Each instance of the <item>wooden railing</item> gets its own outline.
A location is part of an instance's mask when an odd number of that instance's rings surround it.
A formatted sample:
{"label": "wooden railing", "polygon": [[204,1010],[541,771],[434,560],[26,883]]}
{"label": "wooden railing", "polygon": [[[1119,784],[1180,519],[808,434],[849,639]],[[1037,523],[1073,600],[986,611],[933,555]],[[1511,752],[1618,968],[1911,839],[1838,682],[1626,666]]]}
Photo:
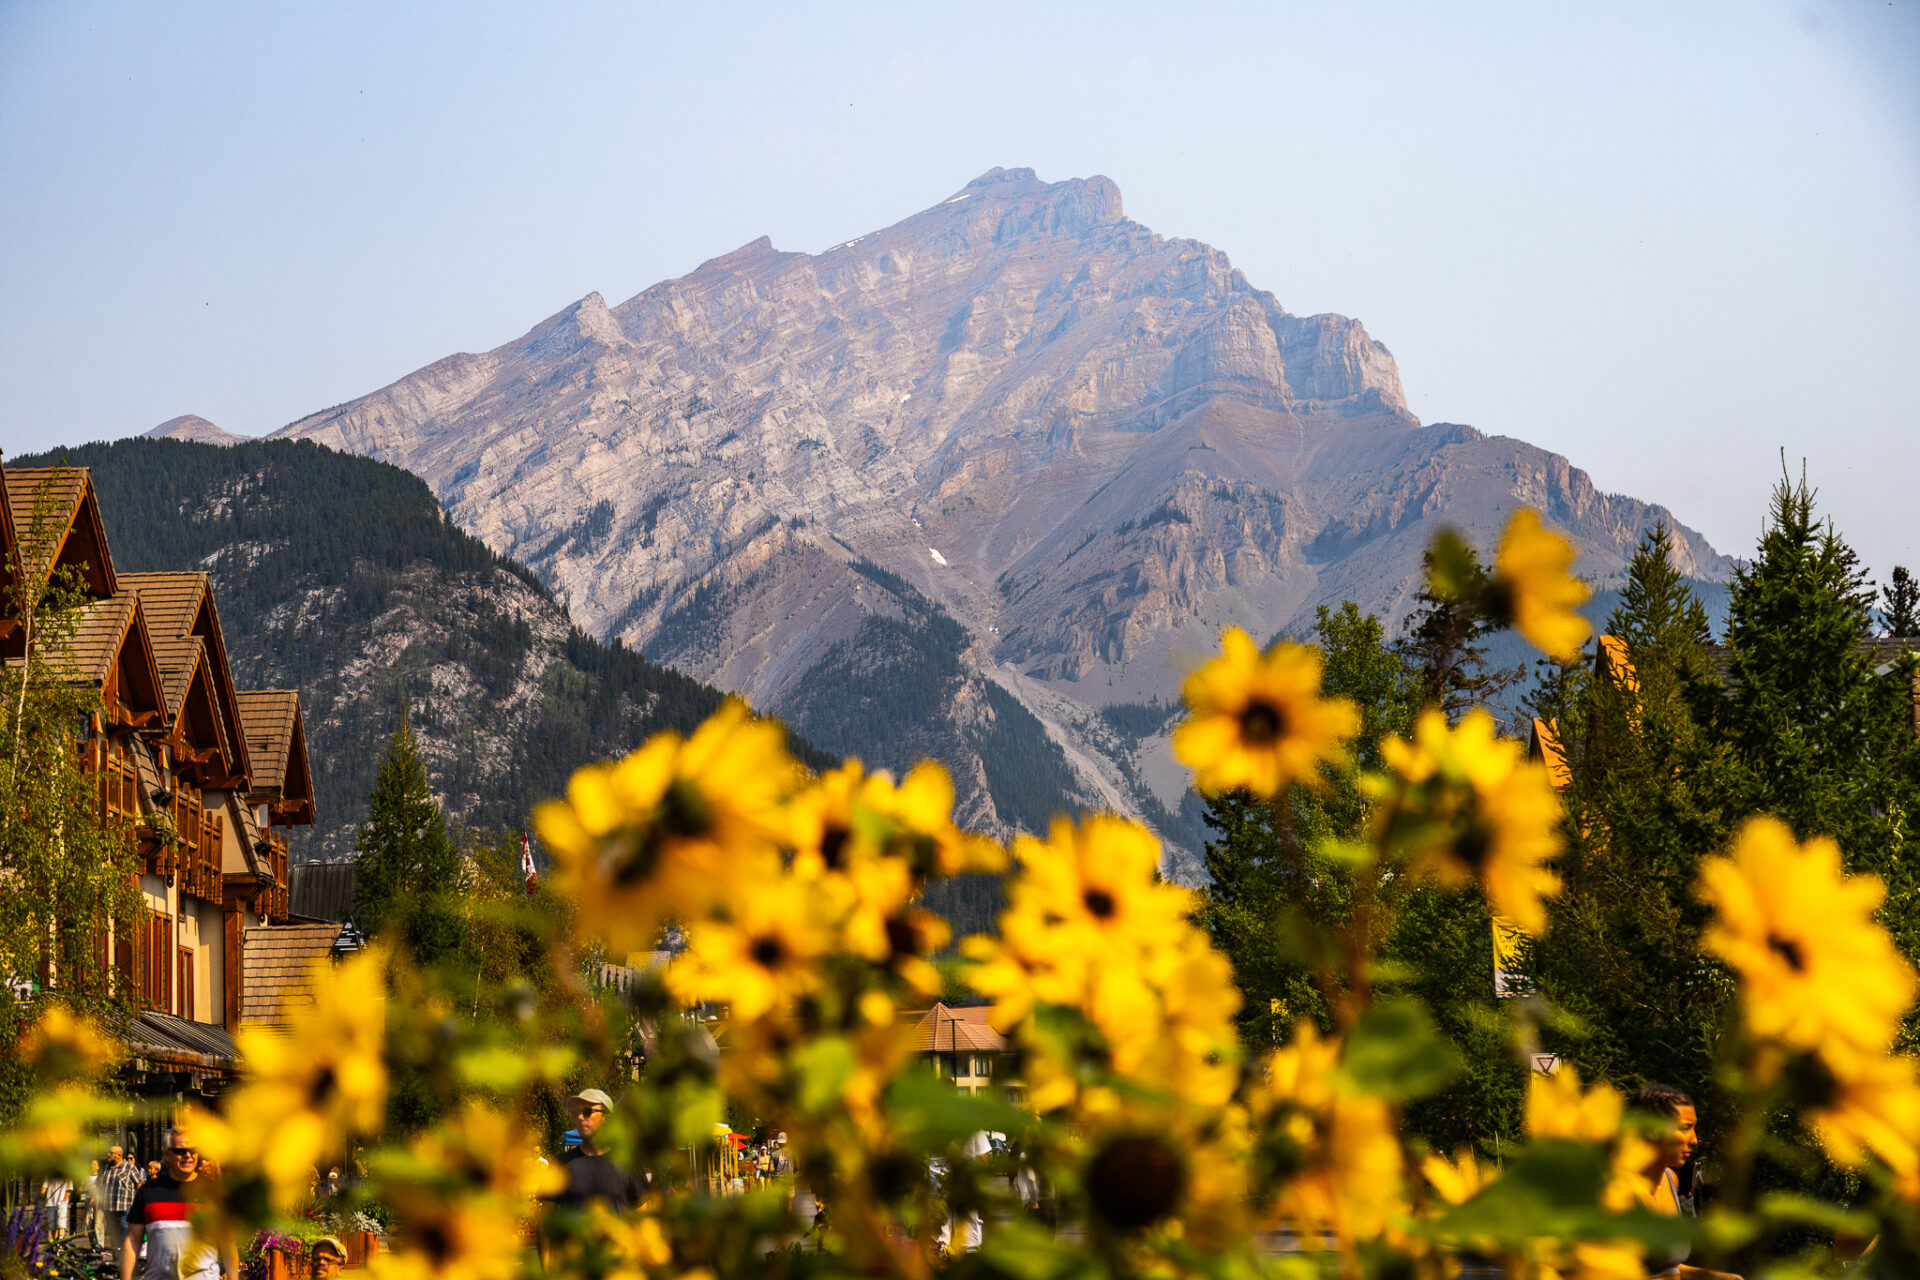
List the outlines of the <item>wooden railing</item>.
{"label": "wooden railing", "polygon": [[273,923],[285,923],[290,913],[290,875],[287,839],[268,826],[263,833],[268,847],[267,860],[274,878],[272,886],[263,891],[259,904],[259,913]]}

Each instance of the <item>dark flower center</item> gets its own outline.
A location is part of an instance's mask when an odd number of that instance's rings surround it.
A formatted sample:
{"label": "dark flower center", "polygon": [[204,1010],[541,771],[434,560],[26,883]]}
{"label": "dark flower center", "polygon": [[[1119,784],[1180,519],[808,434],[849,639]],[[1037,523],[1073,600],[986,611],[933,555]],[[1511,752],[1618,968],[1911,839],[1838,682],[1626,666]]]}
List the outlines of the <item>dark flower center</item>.
{"label": "dark flower center", "polygon": [[750,949],[750,954],[756,964],[764,968],[771,969],[778,967],[787,957],[787,949],[783,941],[778,936],[764,935],[754,939]]}
{"label": "dark flower center", "polygon": [[456,1253],[456,1244],[451,1234],[442,1222],[428,1222],[410,1237],[435,1264],[436,1269],[444,1266]]}
{"label": "dark flower center", "polygon": [[901,914],[888,918],[884,924],[892,959],[919,954],[922,949],[920,933],[911,920]]}
{"label": "dark flower center", "polygon": [[661,801],[660,824],[670,834],[683,837],[706,835],[712,824],[713,814],[709,803],[698,787],[683,779],[676,779],[668,788]]}
{"label": "dark flower center", "polygon": [[1770,933],[1767,942],[1769,949],[1779,956],[1796,973],[1803,973],[1806,969],[1806,962],[1803,948],[1799,942]]}
{"label": "dark flower center", "polygon": [[1456,857],[1476,874],[1480,872],[1487,860],[1492,848],[1491,835],[1482,824],[1475,822],[1469,824],[1456,840],[1454,846]]}
{"label": "dark flower center", "polygon": [[333,1098],[338,1086],[337,1076],[333,1067],[329,1065],[323,1067],[315,1077],[309,1091],[311,1104],[317,1107],[324,1106]]}
{"label": "dark flower center", "polygon": [[1263,746],[1270,745],[1284,735],[1288,726],[1288,718],[1285,709],[1265,701],[1256,700],[1248,703],[1239,715],[1239,728],[1242,739],[1250,745]]}
{"label": "dark flower center", "polygon": [[1840,1101],[1844,1090],[1842,1084],[1817,1053],[1803,1053],[1795,1056],[1789,1063],[1785,1074],[1789,1095],[1802,1106],[1814,1110],[1830,1109]]}
{"label": "dark flower center", "polygon": [[1129,1231],[1145,1227],[1174,1212],[1185,1190],[1186,1172],[1176,1153],[1158,1136],[1134,1135],[1113,1139],[1095,1155],[1084,1178],[1091,1208],[1097,1216],[1118,1230]]}
{"label": "dark flower center", "polygon": [[827,868],[834,871],[843,870],[845,849],[851,834],[847,827],[836,825],[829,825],[823,832],[820,845],[822,859]]}
{"label": "dark flower center", "polygon": [[1112,895],[1105,890],[1097,889],[1087,889],[1083,894],[1083,902],[1088,912],[1100,919],[1109,919],[1115,914],[1116,904]]}

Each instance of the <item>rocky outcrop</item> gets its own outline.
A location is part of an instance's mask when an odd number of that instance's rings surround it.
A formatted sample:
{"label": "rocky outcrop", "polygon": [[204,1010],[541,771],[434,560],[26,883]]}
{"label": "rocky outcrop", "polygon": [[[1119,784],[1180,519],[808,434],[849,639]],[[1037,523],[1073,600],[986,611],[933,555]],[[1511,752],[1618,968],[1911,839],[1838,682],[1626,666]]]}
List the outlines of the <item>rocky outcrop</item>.
{"label": "rocky outcrop", "polygon": [[[1227,622],[1270,635],[1345,597],[1398,622],[1429,536],[1448,523],[1485,546],[1517,503],[1535,504],[1577,540],[1589,576],[1612,578],[1657,508],[1600,492],[1562,457],[1460,426],[1423,426],[1408,412],[1392,355],[1350,317],[1293,315],[1206,244],[1163,237],[1125,217],[1118,187],[1103,177],[1046,184],[1027,169],[994,169],[921,214],[815,254],[780,252],[764,237],[611,308],[595,293],[488,354],[453,356],[364,398],[297,422],[282,431],[397,463],[425,477],[459,521],[493,547],[533,566],[587,626],[776,709],[800,709],[818,664],[906,605],[860,565],[880,570],[961,624],[955,717],[995,684],[1035,711],[1070,759],[1103,750],[1074,724],[1108,702],[1164,699]],[[1729,567],[1696,533],[1677,530],[1685,569],[1711,579]],[[1127,791],[1099,768],[1078,768],[1082,800],[1128,806]],[[969,801],[997,814],[991,786]]]}

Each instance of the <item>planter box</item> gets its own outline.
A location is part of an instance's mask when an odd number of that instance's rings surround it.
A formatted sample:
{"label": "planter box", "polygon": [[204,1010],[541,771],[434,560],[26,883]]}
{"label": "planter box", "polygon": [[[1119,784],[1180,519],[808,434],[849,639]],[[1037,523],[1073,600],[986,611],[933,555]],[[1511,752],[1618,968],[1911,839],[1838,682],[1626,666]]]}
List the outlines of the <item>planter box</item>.
{"label": "planter box", "polygon": [[381,1252],[381,1238],[378,1234],[370,1232],[344,1233],[340,1238],[346,1247],[348,1255],[347,1264],[348,1269],[357,1269],[367,1267],[372,1257]]}

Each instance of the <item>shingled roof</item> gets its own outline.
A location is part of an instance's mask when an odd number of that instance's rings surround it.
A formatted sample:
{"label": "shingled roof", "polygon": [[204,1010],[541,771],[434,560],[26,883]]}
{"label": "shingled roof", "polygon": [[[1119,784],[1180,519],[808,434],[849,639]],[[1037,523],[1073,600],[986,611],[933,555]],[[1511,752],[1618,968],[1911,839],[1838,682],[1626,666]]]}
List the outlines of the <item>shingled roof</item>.
{"label": "shingled roof", "polygon": [[45,651],[48,662],[70,682],[104,688],[112,672],[115,662],[130,645],[132,664],[126,675],[140,687],[127,690],[126,702],[137,710],[158,710],[164,715],[169,706],[139,598],[126,590],[106,598],[88,601],[79,613],[77,629],[58,646]]}
{"label": "shingled roof", "polygon": [[289,870],[290,886],[289,910],[292,914],[312,920],[343,922],[353,915],[356,894],[355,865],[349,860],[296,864]]}
{"label": "shingled roof", "polygon": [[195,571],[138,572],[122,575],[120,581],[141,597],[163,674],[167,677],[169,706],[178,706],[192,678],[196,657],[204,652],[211,687],[222,723],[221,735],[228,748],[234,774],[248,775],[252,766],[209,575]]}
{"label": "shingled roof", "polygon": [[325,960],[343,927],[336,922],[253,927],[244,931],[243,948],[244,993],[241,1023],[285,1027],[291,1010],[314,1003],[312,972],[315,962]]}
{"label": "shingled roof", "polygon": [[1005,1049],[1005,1039],[986,1022],[990,1008],[985,1006],[955,1008],[937,1002],[930,1010],[902,1013],[902,1019],[916,1019],[913,1031],[913,1046],[916,1052],[998,1052]]}
{"label": "shingled roof", "polygon": [[[311,822],[313,791],[299,697],[295,690],[241,690],[236,695],[242,729],[252,766],[252,793],[287,802],[289,809],[281,814],[282,820]],[[293,811],[303,801],[304,812]]]}
{"label": "shingled roof", "polygon": [[[56,565],[86,564],[89,592],[97,597],[111,596],[118,588],[111,556],[87,468],[53,467],[49,468],[7,468],[4,472],[4,484],[15,535],[26,535],[31,529],[38,504],[44,494],[56,532],[31,548],[22,547],[23,564],[35,578],[46,572],[50,555]],[[32,564],[23,562],[27,551],[35,552]]]}

